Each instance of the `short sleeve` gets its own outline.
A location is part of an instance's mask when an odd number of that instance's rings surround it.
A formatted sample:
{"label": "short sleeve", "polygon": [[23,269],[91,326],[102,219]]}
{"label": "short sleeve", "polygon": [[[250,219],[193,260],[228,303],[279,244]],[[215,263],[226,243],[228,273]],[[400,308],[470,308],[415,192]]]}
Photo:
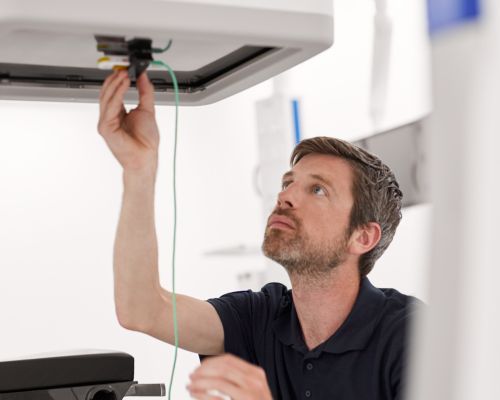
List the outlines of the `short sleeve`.
{"label": "short sleeve", "polygon": [[246,291],[239,291],[226,294],[218,298],[209,299],[208,302],[214,307],[220,318],[223,326],[224,334],[224,351],[235,355],[257,365],[257,358],[255,344],[261,341],[267,333],[283,295],[287,290],[284,285],[274,283],[264,286],[260,292]]}

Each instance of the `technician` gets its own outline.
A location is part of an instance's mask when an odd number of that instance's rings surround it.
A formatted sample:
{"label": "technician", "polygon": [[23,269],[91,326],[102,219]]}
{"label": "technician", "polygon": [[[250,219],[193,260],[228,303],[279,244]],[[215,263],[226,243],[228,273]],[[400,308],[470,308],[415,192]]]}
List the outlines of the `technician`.
{"label": "technician", "polygon": [[[290,276],[292,291],[277,283],[266,284],[260,292],[242,291],[205,301],[182,295],[177,297],[180,348],[206,356],[190,377],[189,392],[195,399],[218,399],[211,391],[216,390],[236,400],[301,399],[372,400],[402,399],[403,391],[408,323],[417,300],[392,289],[376,289],[366,277],[390,243],[401,218],[401,192],[393,174],[378,158],[346,142],[331,138],[316,138],[303,141],[294,150],[291,160],[292,169],[284,174],[282,189],[266,226],[262,248],[265,255],[281,264]],[[145,73],[137,81],[140,100],[138,107],[127,113],[123,104],[124,95],[130,84],[127,74],[121,71],[107,78],[101,92],[98,130],[123,168],[123,201],[114,249],[114,286],[117,317],[122,327],[142,332],[171,344],[175,343],[172,316],[171,294],[160,286],[154,212],[154,198],[158,159],[159,132],[155,119],[153,87]]]}

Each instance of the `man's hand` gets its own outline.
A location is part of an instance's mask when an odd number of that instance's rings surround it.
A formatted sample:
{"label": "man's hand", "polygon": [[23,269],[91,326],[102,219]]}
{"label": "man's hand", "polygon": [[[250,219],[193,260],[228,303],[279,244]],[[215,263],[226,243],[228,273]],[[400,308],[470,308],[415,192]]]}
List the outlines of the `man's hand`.
{"label": "man's hand", "polygon": [[191,382],[187,387],[192,397],[201,400],[219,400],[222,398],[213,392],[219,392],[233,400],[272,400],[272,396],[267,381],[264,370],[239,358],[229,354],[225,354],[220,356],[212,357],[205,359],[201,364],[190,376]]}
{"label": "man's hand", "polygon": [[154,89],[146,74],[142,73],[137,81],[137,88],[139,92],[139,105],[127,114],[123,102],[124,96],[130,85],[130,81],[125,70],[111,74],[105,81],[100,94],[100,116],[98,126],[98,130],[114,155],[126,171],[138,171],[148,168],[156,169],[159,143],[159,133],[155,118],[154,103]]}

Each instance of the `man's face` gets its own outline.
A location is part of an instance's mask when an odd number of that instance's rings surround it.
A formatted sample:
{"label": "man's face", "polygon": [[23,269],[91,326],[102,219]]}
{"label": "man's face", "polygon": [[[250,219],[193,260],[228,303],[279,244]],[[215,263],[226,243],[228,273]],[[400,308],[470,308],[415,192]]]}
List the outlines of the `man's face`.
{"label": "man's face", "polygon": [[345,260],[348,243],[348,232],[350,213],[353,204],[352,189],[353,171],[347,161],[334,156],[319,154],[309,154],[300,160],[283,178],[283,188],[279,194],[276,207],[268,220],[262,249],[265,255],[284,266],[290,274],[320,275],[329,271]]}

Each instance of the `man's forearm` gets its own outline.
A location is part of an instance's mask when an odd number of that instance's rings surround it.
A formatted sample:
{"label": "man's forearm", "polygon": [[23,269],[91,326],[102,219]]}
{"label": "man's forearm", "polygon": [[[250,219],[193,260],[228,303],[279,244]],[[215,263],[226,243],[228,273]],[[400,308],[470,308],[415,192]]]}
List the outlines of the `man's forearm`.
{"label": "man's forearm", "polygon": [[120,218],[117,230],[114,251],[114,272],[116,312],[120,323],[127,328],[141,330],[151,319],[150,313],[154,312],[154,304],[160,292],[158,264],[158,251],[155,224],[154,198],[155,188],[156,168],[140,172],[124,172],[123,177],[124,188]]}

